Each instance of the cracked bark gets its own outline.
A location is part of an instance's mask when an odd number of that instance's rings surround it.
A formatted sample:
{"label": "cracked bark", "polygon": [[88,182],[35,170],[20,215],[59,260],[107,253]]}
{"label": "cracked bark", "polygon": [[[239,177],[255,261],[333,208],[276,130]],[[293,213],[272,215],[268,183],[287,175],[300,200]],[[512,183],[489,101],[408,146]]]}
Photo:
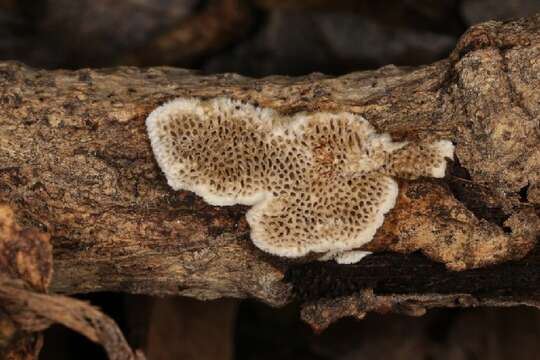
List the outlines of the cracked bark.
{"label": "cracked bark", "polygon": [[[185,70],[164,67],[144,69],[125,67],[99,70],[57,71],[36,70],[17,63],[0,63],[0,198],[15,208],[20,223],[50,234],[54,250],[54,274],[50,290],[61,293],[116,291],[151,294],[179,294],[205,299],[224,297],[252,297],[276,306],[296,300],[305,303],[303,317],[319,330],[341,315],[361,316],[366,311],[397,311],[416,315],[433,306],[459,306],[537,304],[540,280],[540,251],[534,247],[540,230],[540,90],[540,15],[511,22],[488,22],[474,27],[465,33],[448,59],[417,68],[397,68],[393,66],[332,78],[318,74],[297,78],[277,76],[253,79],[231,74],[205,76]],[[144,125],[145,116],[160,103],[178,96],[211,97],[225,95],[290,114],[299,111],[349,111],[361,114],[381,132],[389,132],[395,140],[452,139],[456,145],[456,157],[446,178],[401,181],[397,206],[388,214],[374,241],[364,248],[377,253],[352,266],[279,259],[260,252],[249,242],[249,228],[244,219],[246,207],[211,207],[192,194],[169,189],[152,156]]]}

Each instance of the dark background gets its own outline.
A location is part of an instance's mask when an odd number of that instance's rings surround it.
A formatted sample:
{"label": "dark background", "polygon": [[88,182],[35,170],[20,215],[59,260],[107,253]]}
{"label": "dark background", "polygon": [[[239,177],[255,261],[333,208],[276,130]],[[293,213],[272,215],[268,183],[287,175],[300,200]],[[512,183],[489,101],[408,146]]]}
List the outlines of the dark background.
{"label": "dark background", "polygon": [[[472,24],[493,19],[504,20],[533,14],[540,10],[540,1],[534,0],[238,0],[0,0],[0,55],[2,59],[15,59],[40,68],[108,67],[125,63],[126,57],[135,54],[144,55],[144,65],[163,65],[186,66],[208,72],[234,72],[257,77],[276,74],[299,75],[316,71],[331,74],[341,74],[353,71],[376,68],[391,63],[398,65],[420,65],[444,58],[453,47],[460,35]],[[207,36],[216,40],[211,44],[201,36],[196,36],[189,44],[183,43],[178,55],[165,59],[155,54],[140,54],[157,37],[173,29],[184,26],[195,16],[213,7],[230,9],[238,3],[245,15],[236,20],[226,10],[216,17],[223,26],[215,31],[211,23],[203,19],[198,22]],[[202,47],[193,57],[193,48]]]}
{"label": "dark background", "polygon": [[[254,77],[273,75],[301,75],[318,72],[335,75],[375,68],[389,64],[412,66],[430,63],[446,57],[462,33],[473,24],[489,20],[502,20],[531,15],[540,10],[540,0],[332,0],[222,0],[210,1],[188,0],[0,0],[0,56],[2,60],[17,60],[38,68],[56,68],[107,67],[121,65],[164,65],[194,68],[206,73],[235,72]],[[117,320],[132,345],[144,349],[156,359],[239,359],[299,359],[423,359],[427,360],[520,359],[538,359],[540,355],[540,313],[532,308],[444,310],[434,310],[420,318],[371,314],[362,321],[342,320],[320,335],[315,334],[299,320],[299,307],[295,304],[282,309],[274,309],[252,301],[227,300],[200,302],[190,299],[158,299],[134,295],[103,293],[78,296],[95,304]],[[104,351],[77,334],[55,325],[47,333],[41,359],[105,359]],[[177,29],[192,36],[177,43],[169,34]],[[157,38],[170,45],[167,51],[156,51]]]}

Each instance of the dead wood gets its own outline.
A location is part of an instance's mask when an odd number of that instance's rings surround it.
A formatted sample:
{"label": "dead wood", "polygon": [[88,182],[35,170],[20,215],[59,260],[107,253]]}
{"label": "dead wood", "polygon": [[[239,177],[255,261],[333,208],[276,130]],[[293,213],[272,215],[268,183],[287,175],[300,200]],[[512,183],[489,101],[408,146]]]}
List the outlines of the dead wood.
{"label": "dead wood", "polygon": [[[100,291],[186,295],[204,299],[224,297],[251,297],[277,306],[296,300],[312,305],[322,302],[311,324],[322,328],[329,318],[327,299],[355,298],[353,314],[371,310],[399,311],[412,300],[419,308],[427,306],[536,304],[540,281],[540,253],[534,248],[540,227],[538,193],[540,171],[540,15],[511,22],[490,22],[475,26],[464,35],[448,59],[417,68],[399,68],[392,66],[333,78],[317,74],[296,78],[276,76],[256,80],[232,74],[204,76],[190,71],[165,67],[145,69],[126,67],[99,70],[57,71],[36,70],[17,63],[0,63],[0,199],[16,207],[19,222],[50,234],[54,256],[54,272],[51,288],[54,292],[69,293]],[[211,207],[189,192],[172,192],[154,161],[144,126],[145,116],[155,107],[177,96],[213,97],[224,95],[289,114],[300,111],[349,111],[361,114],[381,132],[389,132],[395,140],[450,139],[455,143],[457,156],[446,179],[436,180],[401,181],[399,200],[368,249],[378,252],[353,266],[287,261],[264,254],[251,244],[243,207]],[[365,288],[389,300],[387,306],[365,305]],[[341,301],[342,306],[351,306],[351,301]]]}
{"label": "dead wood", "polygon": [[53,323],[59,323],[82,334],[91,340],[103,345],[110,359],[125,360],[145,359],[142,354],[131,350],[114,321],[92,306],[81,301],[64,296],[46,294],[52,271],[52,253],[48,235],[32,228],[22,228],[17,225],[13,211],[8,206],[0,204],[0,357],[7,359],[37,359],[42,343],[42,337],[39,332],[46,329]]}

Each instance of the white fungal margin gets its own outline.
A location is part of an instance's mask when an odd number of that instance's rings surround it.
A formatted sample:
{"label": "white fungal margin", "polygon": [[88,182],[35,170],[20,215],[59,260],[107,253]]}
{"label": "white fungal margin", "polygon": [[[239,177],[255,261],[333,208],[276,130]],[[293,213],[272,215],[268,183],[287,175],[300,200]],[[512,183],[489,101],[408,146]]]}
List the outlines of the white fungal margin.
{"label": "white fungal margin", "polygon": [[440,154],[441,158],[442,158],[440,162],[435,166],[432,169],[431,175],[436,178],[442,178],[445,176],[446,168],[447,163],[445,159],[448,158],[452,160],[454,156],[454,150],[455,148],[452,142],[448,140],[439,140],[432,145],[436,152]]}
{"label": "white fungal margin", "polygon": [[339,264],[352,264],[357,263],[365,257],[373,253],[372,252],[359,250],[349,250],[351,251],[335,252],[328,252],[317,260],[323,261],[334,260]]}

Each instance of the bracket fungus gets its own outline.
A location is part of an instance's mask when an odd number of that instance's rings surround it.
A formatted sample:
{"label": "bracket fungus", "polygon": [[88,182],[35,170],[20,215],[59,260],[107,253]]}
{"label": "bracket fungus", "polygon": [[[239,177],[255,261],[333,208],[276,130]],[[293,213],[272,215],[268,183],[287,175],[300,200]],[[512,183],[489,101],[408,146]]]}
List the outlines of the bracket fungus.
{"label": "bracket fungus", "polygon": [[221,97],[208,100],[180,98],[164,104],[150,113],[146,121],[148,133],[156,160],[173,189],[193,191],[210,204],[221,206],[239,204],[252,206],[246,216],[251,229],[251,239],[258,248],[275,255],[287,257],[299,257],[318,252],[320,260],[334,259],[339,263],[355,263],[369,252],[357,250],[372,239],[376,231],[382,224],[386,213],[394,207],[399,188],[393,177],[412,179],[422,176],[444,177],[447,157],[452,159],[454,147],[450,141],[442,140],[428,143],[393,142],[388,134],[380,134],[361,116],[347,112],[332,113],[328,112],[300,113],[293,116],[284,116],[270,109],[257,107],[228,98]]}

